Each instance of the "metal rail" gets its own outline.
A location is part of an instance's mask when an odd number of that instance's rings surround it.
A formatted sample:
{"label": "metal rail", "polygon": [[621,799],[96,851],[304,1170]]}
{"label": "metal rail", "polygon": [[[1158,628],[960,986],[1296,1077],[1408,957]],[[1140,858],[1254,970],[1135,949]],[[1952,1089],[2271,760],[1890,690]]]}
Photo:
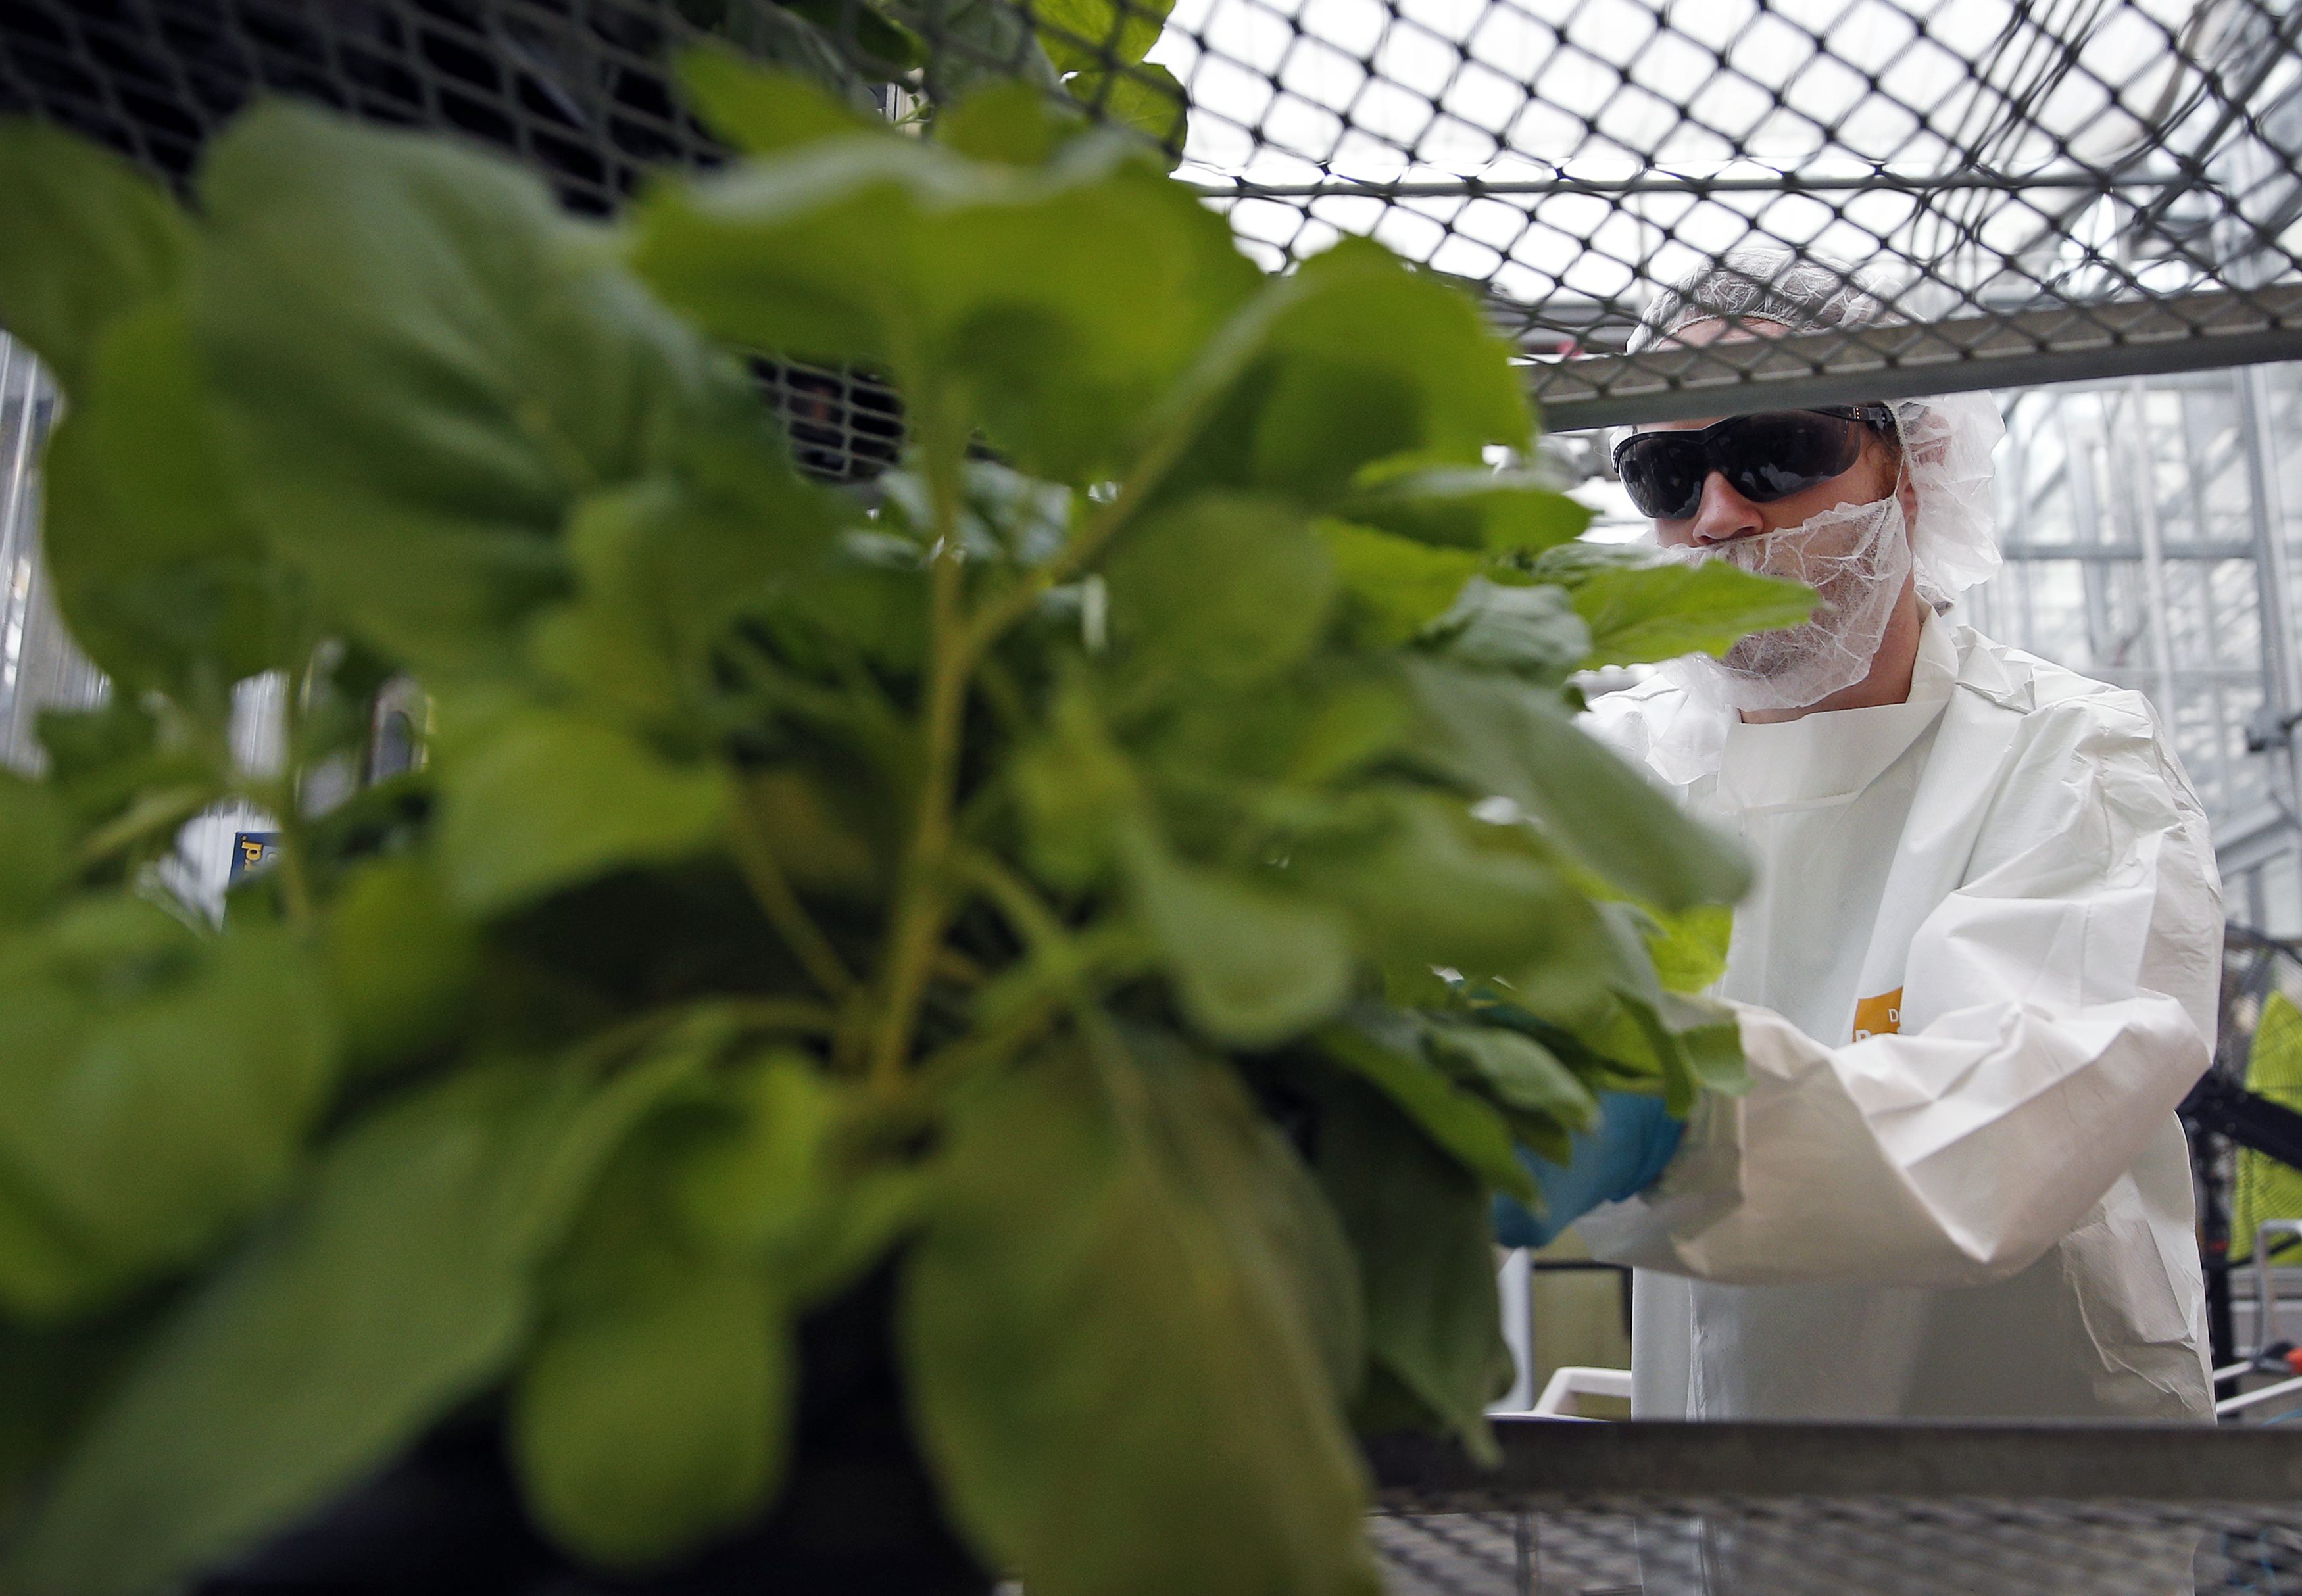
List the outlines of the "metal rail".
{"label": "metal rail", "polygon": [[1535,1498],[1670,1497],[1979,1498],[2045,1501],[2130,1499],[2235,1503],[2302,1503],[2302,1432],[2160,1424],[1589,1424],[1536,1419],[1498,1419],[1492,1427],[1503,1457],[1493,1470],[1483,1469],[1450,1441],[1419,1434],[1388,1437],[1370,1445],[1370,1458],[1384,1505],[1425,1512],[1496,1510]]}
{"label": "metal rail", "polygon": [[1698,417],[1733,411],[1888,399],[1937,392],[2168,373],[2215,364],[2302,359],[2302,285],[2247,290],[2203,292],[2149,300],[2059,307],[1785,337],[1741,344],[1650,349],[1634,356],[1594,356],[1529,367],[1547,428],[1560,431]]}
{"label": "metal rail", "polygon": [[2205,1076],[2180,1106],[2184,1115],[2236,1143],[2298,1169],[2302,1169],[2302,1113],[2247,1090],[2216,1071]]}
{"label": "metal rail", "polygon": [[2091,172],[2010,173],[1974,170],[1946,172],[1901,172],[1883,170],[1828,175],[1805,175],[1794,172],[1750,174],[1651,173],[1611,179],[1560,173],[1548,178],[1508,179],[1456,178],[1383,180],[1336,177],[1295,183],[1262,182],[1244,177],[1187,181],[1192,191],[1211,198],[1447,197],[1651,195],[1906,193],[2072,191],[2099,194],[2128,190],[2158,191],[2184,180],[2180,175],[2126,175]]}

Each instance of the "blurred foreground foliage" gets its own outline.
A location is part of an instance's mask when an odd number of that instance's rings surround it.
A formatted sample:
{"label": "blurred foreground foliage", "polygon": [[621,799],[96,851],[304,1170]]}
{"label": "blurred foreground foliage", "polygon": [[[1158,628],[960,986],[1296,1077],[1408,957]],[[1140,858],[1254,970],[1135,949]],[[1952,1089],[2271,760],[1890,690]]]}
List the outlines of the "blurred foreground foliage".
{"label": "blurred foreground foliage", "polygon": [[1181,158],[1189,97],[1171,69],[1146,59],[1161,37],[1174,0],[1038,0],[1026,13],[989,0],[674,0],[684,19],[731,42],[748,57],[796,75],[864,114],[878,111],[880,90],[895,88],[912,104],[907,119],[931,123],[949,106],[999,83],[1021,83],[1086,109],[1105,123],[1140,134],[1170,169]]}
{"label": "blurred foreground foliage", "polygon": [[[1474,1447],[1501,1379],[1488,1198],[1530,1190],[1513,1146],[1559,1150],[1605,1086],[1692,1096],[1738,1071],[1733,1029],[1696,1002],[1744,867],[1575,726],[1571,674],[1798,618],[1809,595],[1733,572],[1565,558],[1584,515],[1533,475],[1482,464],[1533,430],[1507,352],[1468,299],[1359,243],[1266,281],[1132,139],[1053,119],[1029,86],[996,87],[903,138],[799,84],[706,55],[687,71],[694,103],[748,157],[710,177],[665,182],[612,228],[571,219],[530,176],[451,143],[272,105],[214,143],[189,214],[90,147],[28,124],[0,136],[0,178],[22,208],[0,250],[0,317],[51,364],[68,396],[47,458],[47,555],[68,623],[115,684],[105,708],[46,720],[46,773],[0,786],[0,1581],[42,1596],[158,1592],[281,1532],[476,1401],[499,1403],[533,1516],[582,1557],[617,1569],[660,1567],[760,1515],[785,1478],[798,1317],[892,1267],[905,1400],[954,1524],[1034,1593],[1370,1592],[1355,1425],[1449,1428]],[[901,389],[912,433],[904,467],[867,498],[802,481],[741,357],[753,350],[876,366]],[[155,884],[182,821],[233,797],[278,816],[279,859],[210,925]],[[429,695],[424,766],[314,813],[315,775],[357,757],[377,685],[407,675]],[[226,735],[235,683],[285,673],[285,762],[251,773]]]}

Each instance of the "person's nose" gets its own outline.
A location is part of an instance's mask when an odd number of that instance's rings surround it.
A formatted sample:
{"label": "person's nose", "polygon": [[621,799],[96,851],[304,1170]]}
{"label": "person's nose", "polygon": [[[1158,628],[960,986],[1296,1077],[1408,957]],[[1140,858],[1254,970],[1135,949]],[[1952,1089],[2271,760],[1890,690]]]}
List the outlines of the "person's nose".
{"label": "person's nose", "polygon": [[1699,547],[1710,547],[1760,533],[1767,528],[1762,511],[1728,484],[1723,475],[1712,471],[1705,480],[1695,513],[1689,520],[1689,541]]}

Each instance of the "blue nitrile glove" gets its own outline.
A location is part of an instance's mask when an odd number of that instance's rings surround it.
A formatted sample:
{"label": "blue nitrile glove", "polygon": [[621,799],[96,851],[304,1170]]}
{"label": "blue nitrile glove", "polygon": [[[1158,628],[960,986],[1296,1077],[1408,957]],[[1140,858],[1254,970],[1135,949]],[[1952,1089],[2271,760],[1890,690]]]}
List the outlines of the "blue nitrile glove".
{"label": "blue nitrile glove", "polygon": [[1514,1198],[1499,1194],[1494,1199],[1494,1224],[1498,1242],[1507,1247],[1542,1247],[1595,1206],[1633,1197],[1657,1180],[1680,1146],[1684,1122],[1668,1115],[1659,1096],[1607,1091],[1598,1096],[1602,1115],[1595,1130],[1573,1135],[1571,1161],[1562,1167],[1520,1147],[1517,1155],[1539,1186],[1544,1210],[1539,1217]]}

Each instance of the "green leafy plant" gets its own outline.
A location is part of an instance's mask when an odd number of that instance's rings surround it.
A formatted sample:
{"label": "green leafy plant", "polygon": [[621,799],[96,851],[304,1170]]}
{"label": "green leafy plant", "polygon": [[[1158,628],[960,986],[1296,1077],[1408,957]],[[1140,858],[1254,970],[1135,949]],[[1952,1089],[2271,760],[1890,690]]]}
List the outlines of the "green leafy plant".
{"label": "green leafy plant", "polygon": [[[161,1591],[308,1516],[456,1412],[500,1413],[533,1516],[588,1560],[658,1567],[760,1515],[786,1478],[802,1317],[892,1271],[904,1399],[951,1522],[1036,1593],[1368,1591],[1354,1426],[1435,1425],[1478,1448],[1501,1372],[1487,1214],[1491,1191],[1533,1196],[1513,1145],[1558,1150],[1607,1085],[1691,1096],[1735,1080],[1733,1030],[1670,988],[1701,985],[1743,867],[1574,726],[1571,672],[1797,618],[1805,594],[1745,576],[1568,559],[1583,512],[1533,476],[1481,464],[1533,431],[1508,355],[1466,298],[1357,243],[1270,281],[1126,139],[1053,119],[1026,87],[977,97],[920,140],[892,134],[801,87],[710,55],[689,63],[695,104],[748,157],[712,177],[663,182],[613,228],[569,218],[529,176],[449,143],[271,105],[214,144],[188,214],[97,150],[29,124],[0,136],[0,179],[20,204],[0,256],[0,319],[50,362],[68,400],[47,458],[46,550],[67,621],[114,683],[105,708],[44,720],[46,771],[0,790],[0,1579],[46,1596]],[[748,351],[873,365],[900,386],[912,432],[904,466],[871,500],[802,482],[738,356]],[[211,925],[167,897],[153,869],[187,816],[235,797],[276,816],[279,857]],[[408,675],[431,701],[423,767],[318,811],[315,777],[352,756],[377,684]],[[285,675],[285,759],[252,771],[230,752],[233,685]]]}
{"label": "green leafy plant", "polygon": [[919,97],[926,114],[1001,81],[1021,81],[1078,104],[1104,122],[1144,134],[1172,161],[1180,157],[1185,138],[1189,97],[1172,71],[1146,58],[1161,36],[1172,0],[675,0],[685,19],[727,39],[750,57],[802,76],[865,114],[877,112],[876,88],[893,84]]}

